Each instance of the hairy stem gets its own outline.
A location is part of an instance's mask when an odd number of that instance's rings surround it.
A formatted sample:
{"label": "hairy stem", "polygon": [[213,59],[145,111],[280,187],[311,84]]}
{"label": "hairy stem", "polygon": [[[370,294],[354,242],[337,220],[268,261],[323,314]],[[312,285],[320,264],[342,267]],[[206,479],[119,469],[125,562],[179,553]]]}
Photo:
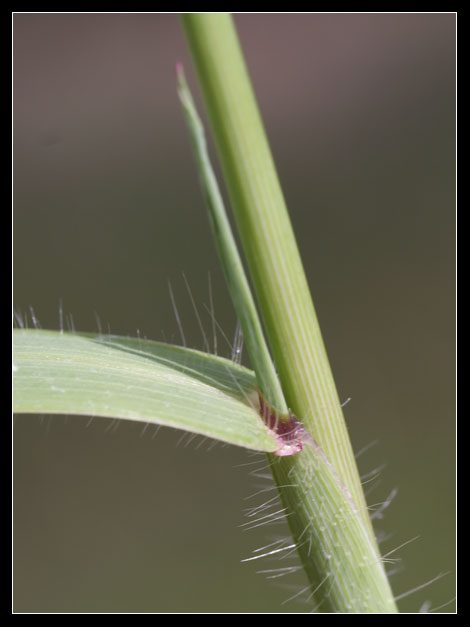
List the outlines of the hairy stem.
{"label": "hairy stem", "polygon": [[228,14],[184,14],[182,20],[198,73],[241,238],[284,394],[289,406],[301,420],[308,432],[307,445],[301,453],[281,459],[270,457],[272,469],[283,502],[289,513],[288,521],[311,584],[311,594],[320,599],[323,611],[364,612],[394,612],[396,608],[377,548],[353,454],[294,235],[232,19]]}

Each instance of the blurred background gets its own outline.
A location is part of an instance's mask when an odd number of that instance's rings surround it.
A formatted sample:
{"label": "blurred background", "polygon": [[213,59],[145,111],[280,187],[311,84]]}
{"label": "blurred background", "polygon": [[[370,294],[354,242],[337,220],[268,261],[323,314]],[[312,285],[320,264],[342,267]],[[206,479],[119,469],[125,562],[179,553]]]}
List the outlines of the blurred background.
{"label": "blurred background", "polygon": [[[444,577],[398,602],[402,611],[454,611],[455,577],[455,248],[455,16],[451,14],[236,14],[235,18],[297,236],[341,399],[352,398],[344,410],[361,471],[368,480],[380,466],[381,474],[364,485],[371,507],[397,494],[376,525],[384,555],[414,537],[419,537],[393,554],[391,584],[399,596],[446,572]],[[174,63],[181,60],[199,104],[201,100],[177,14],[14,14],[14,307],[31,327],[33,314],[42,328],[58,329],[61,308],[65,327],[179,342],[179,332],[168,291],[170,281],[189,346],[204,346],[183,278],[184,272],[209,333],[209,273],[218,324],[232,339],[235,320],[213,246],[183,117],[176,97]],[[286,531],[275,525],[244,531],[245,510],[266,501],[266,481],[249,473],[264,461],[238,448],[181,439],[181,432],[162,429],[157,433],[124,421],[115,430],[105,418],[16,416],[14,426],[14,610],[18,612],[304,612],[312,609],[298,592],[305,583],[299,574],[270,580],[260,571],[297,563],[292,558],[240,562]],[[229,356],[230,350],[219,336],[220,353]]]}

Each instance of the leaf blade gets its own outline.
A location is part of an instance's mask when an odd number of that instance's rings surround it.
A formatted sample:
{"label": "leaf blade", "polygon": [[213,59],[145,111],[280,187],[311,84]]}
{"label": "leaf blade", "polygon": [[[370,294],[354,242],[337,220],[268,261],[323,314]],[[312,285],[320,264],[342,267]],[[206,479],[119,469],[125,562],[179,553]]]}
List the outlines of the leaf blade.
{"label": "leaf blade", "polygon": [[134,420],[182,429],[255,450],[274,451],[278,444],[260,418],[255,405],[255,378],[252,372],[225,359],[191,350],[146,340],[87,334],[73,334],[39,330],[14,330],[14,386],[13,405],[15,413],[49,413],[88,415]]}

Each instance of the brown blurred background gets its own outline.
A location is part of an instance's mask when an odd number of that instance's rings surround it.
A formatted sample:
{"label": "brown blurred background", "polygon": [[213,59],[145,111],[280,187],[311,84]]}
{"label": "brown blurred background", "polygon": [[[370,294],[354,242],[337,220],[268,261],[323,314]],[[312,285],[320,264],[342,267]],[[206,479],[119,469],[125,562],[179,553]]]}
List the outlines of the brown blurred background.
{"label": "brown blurred background", "polygon": [[[403,612],[438,607],[454,599],[455,570],[455,290],[455,16],[451,14],[237,14],[235,18],[289,207],[341,399],[353,398],[344,410],[355,450],[373,444],[357,461],[364,475],[386,463],[378,479],[365,484],[370,505],[383,502],[395,488],[398,494],[377,525],[385,554],[413,537],[420,537],[394,554],[392,586],[397,596],[445,572],[450,574],[399,602]],[[202,349],[202,340],[181,274],[185,273],[201,312],[208,303],[208,272],[212,278],[216,317],[227,335],[233,336],[235,321],[212,244],[187,133],[176,97],[174,65],[182,60],[195,93],[198,86],[176,14],[14,14],[14,305],[24,316],[32,308],[42,328],[58,329],[61,302],[66,326],[85,331],[96,330],[180,342],[168,291],[170,280],[189,345]],[[262,502],[263,495],[244,500],[267,483],[250,475],[252,457],[241,449],[195,442],[186,446],[176,431],[142,432],[140,425],[121,423],[115,431],[104,419],[18,416],[14,424],[14,610],[20,612],[303,612],[312,609],[299,597],[283,604],[305,583],[299,574],[271,580],[256,572],[295,563],[288,560],[240,562],[257,548],[274,541],[283,528],[274,525],[243,532],[244,509]],[[453,601],[439,611],[454,611]],[[221,352],[230,354],[219,337]]]}

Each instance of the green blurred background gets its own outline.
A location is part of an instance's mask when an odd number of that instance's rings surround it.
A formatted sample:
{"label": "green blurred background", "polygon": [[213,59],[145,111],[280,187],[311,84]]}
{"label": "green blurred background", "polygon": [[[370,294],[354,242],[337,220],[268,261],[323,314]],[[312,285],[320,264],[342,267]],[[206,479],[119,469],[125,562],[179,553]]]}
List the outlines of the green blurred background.
{"label": "green blurred background", "polygon": [[[357,460],[364,475],[385,464],[378,479],[365,484],[371,506],[384,501],[395,488],[398,494],[377,524],[384,554],[419,534],[419,538],[394,554],[392,583],[397,596],[447,571],[447,576],[399,602],[403,612],[451,602],[455,593],[455,276],[455,16],[451,14],[237,14],[235,18],[290,211],[341,399],[353,398],[344,410],[355,450],[371,445]],[[61,302],[65,326],[180,342],[168,290],[170,280],[189,345],[202,349],[202,340],[183,279],[184,272],[202,313],[209,302],[208,272],[211,278],[217,321],[230,338],[236,324],[212,243],[184,121],[176,98],[174,66],[182,60],[194,91],[199,95],[188,52],[176,14],[14,14],[14,47],[14,306],[26,318],[31,306],[42,328],[58,329]],[[196,440],[188,445],[178,432],[162,429],[156,434],[135,424],[122,423],[114,430],[105,419],[17,416],[14,423],[14,609],[18,612],[301,612],[311,609],[300,597],[284,602],[305,584],[300,574],[271,580],[256,571],[296,564],[291,558],[240,562],[286,531],[275,525],[244,531],[244,509],[261,503],[271,492],[246,499],[269,483],[250,474],[254,458],[243,450]],[[231,352],[219,336],[220,353]],[[453,601],[440,611],[454,611]],[[210,317],[202,315],[209,334]]]}

